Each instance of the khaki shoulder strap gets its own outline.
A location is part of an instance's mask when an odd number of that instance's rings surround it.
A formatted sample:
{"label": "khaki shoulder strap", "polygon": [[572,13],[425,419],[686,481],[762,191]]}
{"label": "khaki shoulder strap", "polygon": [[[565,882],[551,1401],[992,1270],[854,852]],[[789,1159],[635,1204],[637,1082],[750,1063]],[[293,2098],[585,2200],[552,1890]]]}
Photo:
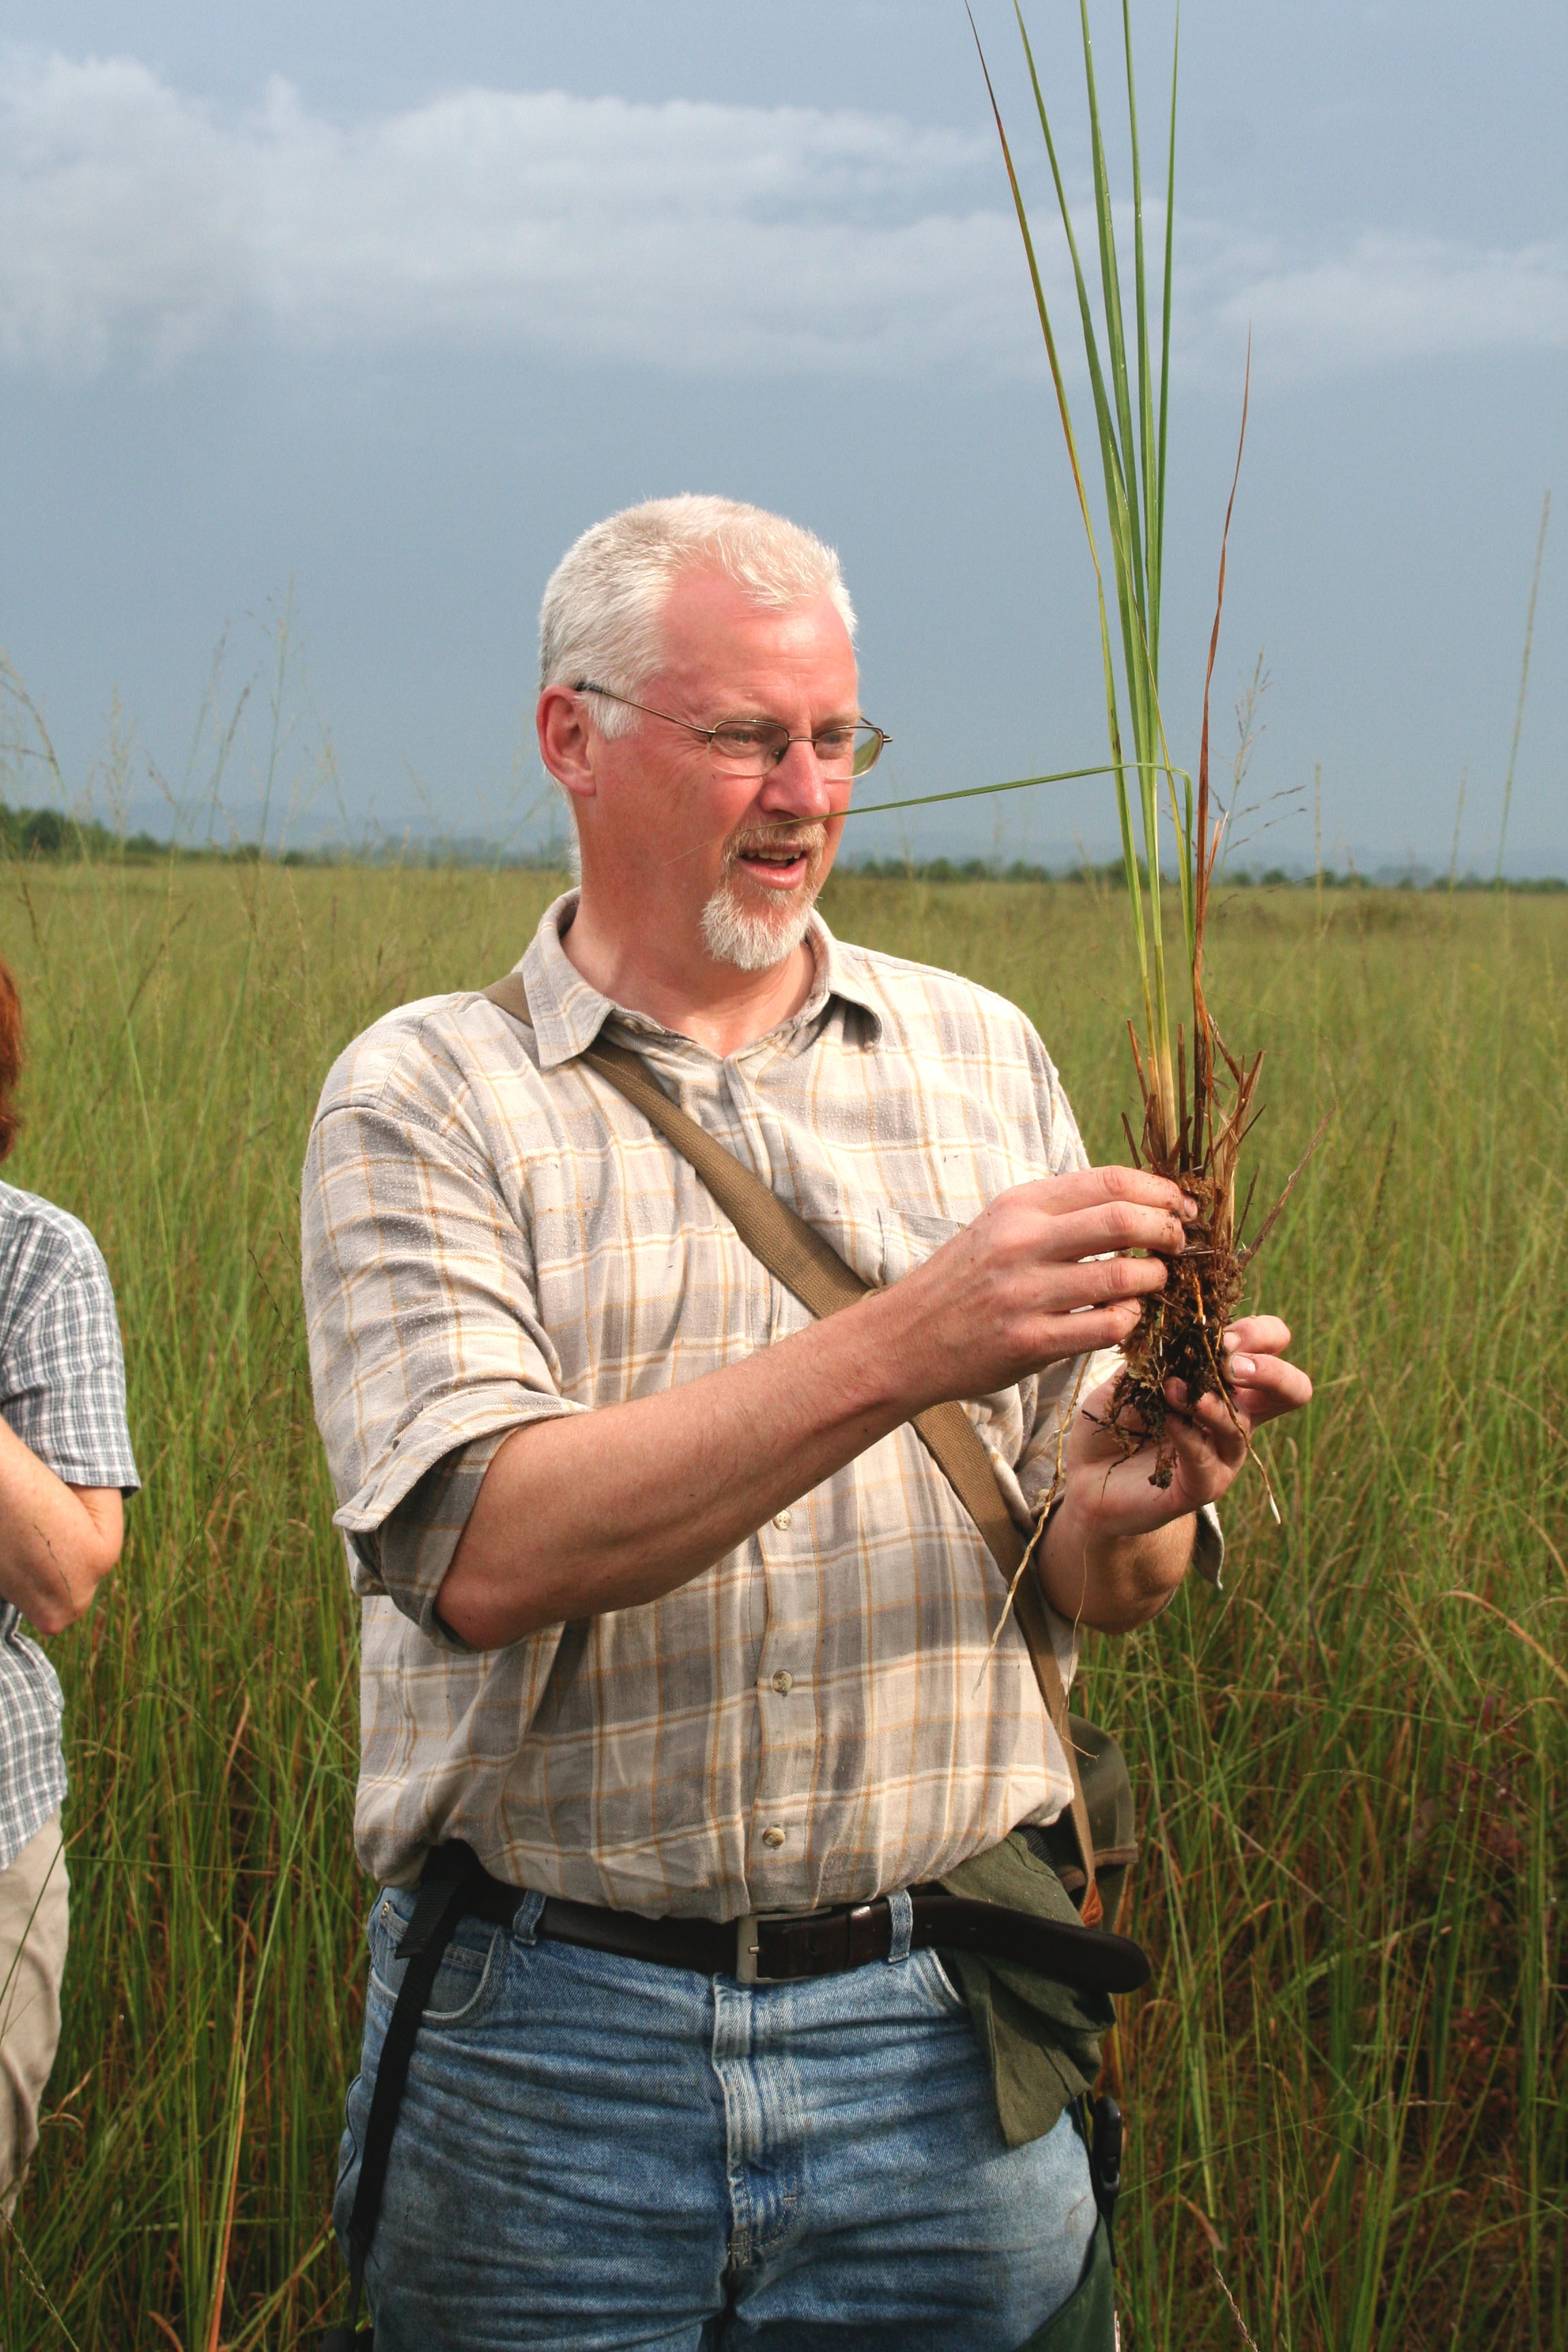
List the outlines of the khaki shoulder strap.
{"label": "khaki shoulder strap", "polygon": [[[753,1255],[818,1319],[867,1297],[870,1287],[814,1229],[668,1096],[636,1054],[600,1038],[582,1055],[686,1158]],[[960,1402],[948,1402],[915,1415],[913,1425],[979,1530],[1009,1586],[1023,1562],[1025,1547],[999,1486],[987,1450]],[[1090,1924],[1100,1914],[1092,1839],[1068,1718],[1068,1705],[1041,1595],[1031,1575],[1018,1581],[1013,1605],[1047,1712],[1067,1756],[1072,1785],[1071,1815],[1087,1881],[1081,1916]],[[523,1025],[533,1026],[521,971],[512,972],[481,992]]]}

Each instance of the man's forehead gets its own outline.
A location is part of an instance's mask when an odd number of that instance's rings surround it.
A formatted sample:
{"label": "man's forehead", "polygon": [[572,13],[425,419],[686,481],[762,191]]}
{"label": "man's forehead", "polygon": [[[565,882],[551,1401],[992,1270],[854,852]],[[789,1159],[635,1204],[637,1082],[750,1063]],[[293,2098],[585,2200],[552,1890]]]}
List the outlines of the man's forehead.
{"label": "man's forehead", "polygon": [[745,674],[772,671],[831,690],[843,687],[853,696],[856,670],[854,650],[846,625],[826,592],[784,607],[764,605],[717,568],[701,566],[679,577],[663,613],[665,667],[689,682],[741,683]]}

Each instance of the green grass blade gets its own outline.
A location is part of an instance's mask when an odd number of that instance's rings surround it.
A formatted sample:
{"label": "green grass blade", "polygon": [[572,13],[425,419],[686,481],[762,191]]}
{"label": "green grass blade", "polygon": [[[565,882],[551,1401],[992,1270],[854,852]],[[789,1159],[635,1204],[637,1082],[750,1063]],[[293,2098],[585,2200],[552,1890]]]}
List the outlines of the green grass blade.
{"label": "green grass blade", "polygon": [[844,814],[846,817],[897,812],[938,803],[1014,792],[1038,786],[1100,776],[1125,777],[1129,769],[1136,770],[1136,762],[1121,760],[981,785],[959,788],[879,803],[853,803]]}
{"label": "green grass blade", "polygon": [[[1134,517],[1118,443],[1112,403],[1107,390],[1089,292],[1054,138],[1029,38],[1016,0],[1016,16],[1073,272],[1101,451],[1103,476],[1116,580],[1120,627],[1135,753],[1140,760],[1151,757],[1152,727],[1143,655],[1145,642],[1141,615],[1135,615],[1132,563]],[[1158,893],[1150,906],[1153,924],[1159,924]],[[1109,663],[1109,641],[1102,611],[1102,636]],[[1097,572],[1103,607],[1103,579],[1097,562]],[[1158,873],[1157,856],[1149,861],[1150,873]],[[1142,919],[1140,911],[1139,930],[1142,943]]]}
{"label": "green grass blade", "polygon": [[[1161,740],[1153,642],[1146,609],[1148,574],[1142,541],[1142,513],[1139,506],[1137,446],[1128,391],[1124,331],[1107,165],[1093,76],[1092,49],[1085,5],[1080,2],[1094,163],[1097,232],[1100,254],[1108,361],[1102,367],[1090,303],[1051,126],[1028,34],[1016,0],[1016,13],[1074,272],[1088,362],[1100,435],[1108,515],[1115,560],[1122,654],[1135,751],[1140,761],[1158,759]],[[1158,806],[1145,798],[1142,808],[1145,828],[1145,866],[1151,875],[1159,870]],[[1156,899],[1152,902],[1152,924],[1159,923]],[[1146,294],[1142,302],[1146,347]]]}
{"label": "green grass blade", "polygon": [[[1116,430],[1113,406],[1108,390],[1088,287],[1053,133],[1026,26],[1016,0],[1016,16],[1074,278],[1085,351],[1100,441],[1108,510],[1115,553],[1130,561],[1131,502]],[[1014,176],[1015,196],[1022,207]]]}
{"label": "green grass blade", "polygon": [[[1150,1003],[1148,941],[1136,860],[1131,848],[1131,820],[1103,576],[1059,357],[1025,203],[989,71],[971,11],[970,17],[1020,228],[1074,481],[1095,573],[1107,709],[1108,737],[1115,767],[1117,802],[1140,975],[1147,1008]],[[1118,505],[1113,495],[1113,447],[1107,453],[1108,411],[1085,280],[1073,234],[1058,159],[1021,13],[1017,17],[1073,265],[1105,465],[1109,504],[1114,535]],[[1152,903],[1158,919],[1158,888]]]}
{"label": "green grass blade", "polygon": [[1129,413],[1121,312],[1105,160],[1093,90],[1091,53],[1086,48],[1086,67],[1089,72],[1096,215],[1107,338],[1107,362],[1102,366],[1091,305],[1031,46],[1016,0],[1016,8],[1074,272],[1100,440],[1107,509],[1114,556],[1123,663],[1134,747],[1140,758],[1151,756],[1152,734],[1149,684],[1142,654],[1145,634],[1142,620],[1142,581],[1139,538],[1136,452]]}
{"label": "green grass blade", "polygon": [[[1167,438],[1173,247],[1175,136],[1179,44],[1179,0],[1173,49],[1166,184],[1157,457],[1154,471],[1155,490],[1151,508],[1150,561],[1152,578],[1156,584],[1162,581]],[[1151,635],[1152,659],[1158,673],[1160,601],[1157,584],[1152,593],[1153,611]]]}
{"label": "green grass blade", "polygon": [[1136,524],[1139,510],[1138,446],[1131,414],[1126,355],[1124,319],[1109,177],[1099,107],[1087,0],[1079,0],[1091,138],[1097,235],[1100,253],[1110,378],[1114,393],[1121,468],[1132,525],[1128,533],[1128,551],[1134,599],[1141,611],[1145,604],[1141,535]]}
{"label": "green grass blade", "polygon": [[1123,0],[1122,17],[1133,193],[1135,294],[1138,373],[1138,418],[1141,438],[1146,628],[1153,664],[1159,621],[1159,587],[1152,514],[1159,488],[1153,444],[1154,422],[1152,393],[1142,173],[1129,0]]}

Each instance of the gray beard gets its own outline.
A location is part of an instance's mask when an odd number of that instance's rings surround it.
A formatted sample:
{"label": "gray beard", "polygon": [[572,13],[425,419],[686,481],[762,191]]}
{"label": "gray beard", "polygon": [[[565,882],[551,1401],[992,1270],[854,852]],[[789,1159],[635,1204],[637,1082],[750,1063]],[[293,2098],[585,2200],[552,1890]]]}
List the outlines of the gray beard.
{"label": "gray beard", "polygon": [[727,873],[702,910],[700,926],[704,945],[714,961],[745,972],[767,971],[785,961],[805,938],[815,905],[817,888],[809,887],[799,902],[784,917],[748,912],[735,902],[732,877]]}

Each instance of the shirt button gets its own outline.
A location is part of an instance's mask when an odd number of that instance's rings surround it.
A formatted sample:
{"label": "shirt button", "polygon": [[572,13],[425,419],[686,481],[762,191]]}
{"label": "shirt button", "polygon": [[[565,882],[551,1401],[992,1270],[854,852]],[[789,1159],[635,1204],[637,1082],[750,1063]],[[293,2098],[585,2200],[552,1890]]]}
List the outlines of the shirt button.
{"label": "shirt button", "polygon": [[782,1532],[787,1530],[792,1523],[792,1513],[787,1507],[775,1514],[773,1522],[774,1528]]}
{"label": "shirt button", "polygon": [[772,1676],[772,1686],[779,1696],[787,1696],[793,1687],[793,1677],[790,1673],[784,1670],[779,1670]]}
{"label": "shirt button", "polygon": [[786,1833],[783,1828],[777,1825],[772,1825],[763,1832],[763,1843],[771,1850],[777,1850],[784,1844]]}

